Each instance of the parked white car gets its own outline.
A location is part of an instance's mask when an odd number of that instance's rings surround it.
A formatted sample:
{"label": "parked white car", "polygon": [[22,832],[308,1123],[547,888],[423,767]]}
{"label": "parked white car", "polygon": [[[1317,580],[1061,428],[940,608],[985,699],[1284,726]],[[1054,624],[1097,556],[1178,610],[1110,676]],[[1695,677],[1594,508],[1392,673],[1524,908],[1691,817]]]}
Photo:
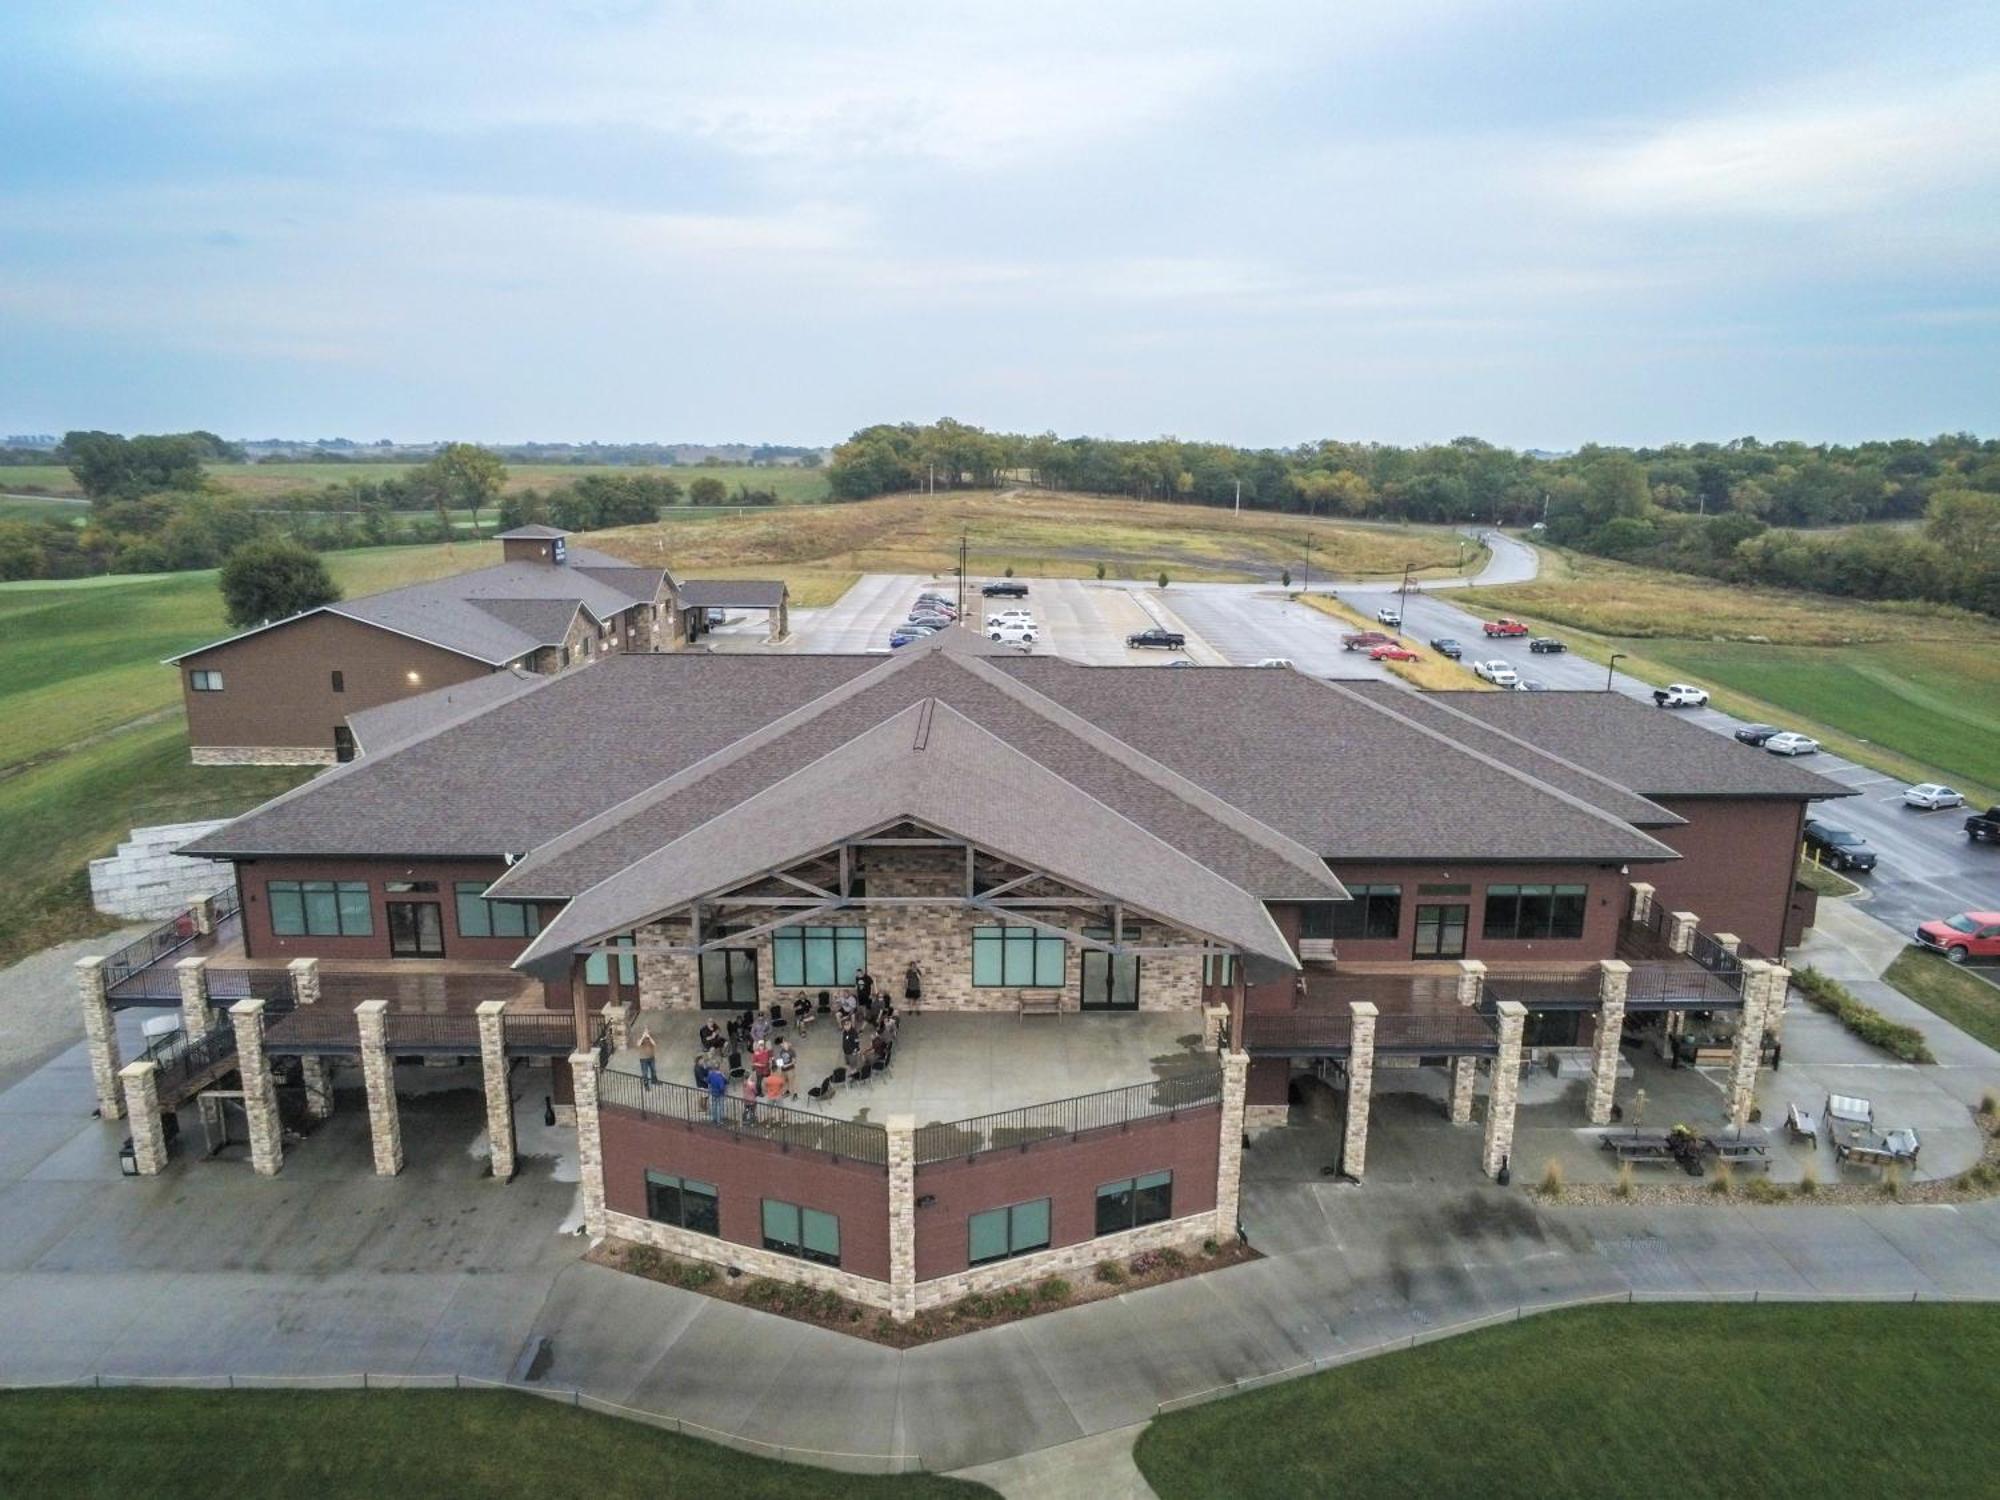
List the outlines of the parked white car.
{"label": "parked white car", "polygon": [[1475,676],[1497,687],[1513,688],[1519,685],[1519,676],[1513,667],[1504,660],[1496,659],[1472,664]]}
{"label": "parked white car", "polygon": [[1386,606],[1377,610],[1375,617],[1379,623],[1395,628],[1400,628],[1402,624],[1402,617],[1398,609],[1391,606]]}
{"label": "parked white car", "polygon": [[1772,736],[1764,742],[1763,748],[1770,753],[1788,756],[1793,756],[1817,753],[1820,747],[1817,741],[1805,735],[1794,732],[1784,732]]}
{"label": "parked white car", "polygon": [[1260,668],[1290,668],[1294,665],[1291,659],[1272,657],[1259,660],[1254,665]]}
{"label": "parked white car", "polygon": [[1960,792],[1947,786],[1933,783],[1922,783],[1907,788],[1903,794],[1903,801],[1910,806],[1925,809],[1936,809],[1958,807],[1965,805],[1965,798]]}
{"label": "parked white car", "polygon": [[1012,622],[1022,622],[1033,625],[1033,613],[1025,608],[1009,608],[989,615],[986,622],[989,628]]}
{"label": "parked white car", "polygon": [[988,634],[992,641],[1012,644],[1033,645],[1038,638],[1032,622],[1010,620],[991,625]]}
{"label": "parked white car", "polygon": [[1662,707],[1673,708],[1706,706],[1709,700],[1709,694],[1697,686],[1683,683],[1672,683],[1654,693],[1655,702]]}

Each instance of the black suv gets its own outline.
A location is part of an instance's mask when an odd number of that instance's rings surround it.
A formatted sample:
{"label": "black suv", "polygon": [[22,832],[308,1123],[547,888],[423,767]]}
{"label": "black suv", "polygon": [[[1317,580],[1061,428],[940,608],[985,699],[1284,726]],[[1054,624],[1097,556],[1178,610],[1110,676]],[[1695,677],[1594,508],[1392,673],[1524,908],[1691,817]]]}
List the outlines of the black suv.
{"label": "black suv", "polygon": [[1565,643],[1556,638],[1542,637],[1530,640],[1530,652],[1536,654],[1553,654],[1566,652],[1568,648]]}
{"label": "black suv", "polygon": [[1747,745],[1760,746],[1775,735],[1781,732],[1778,727],[1766,724],[1755,723],[1742,726],[1734,732],[1734,739]]}
{"label": "black suv", "polygon": [[1441,656],[1454,661],[1461,659],[1463,652],[1462,644],[1454,638],[1435,638],[1429,641],[1429,646]]}
{"label": "black suv", "polygon": [[1842,870],[1870,871],[1877,865],[1878,854],[1860,835],[1817,819],[1807,819],[1802,827],[1806,848],[1818,854],[1821,862]]}
{"label": "black suv", "polygon": [[980,591],[985,598],[1024,598],[1028,596],[1029,590],[1026,583],[1014,580],[1003,580],[986,583]]}

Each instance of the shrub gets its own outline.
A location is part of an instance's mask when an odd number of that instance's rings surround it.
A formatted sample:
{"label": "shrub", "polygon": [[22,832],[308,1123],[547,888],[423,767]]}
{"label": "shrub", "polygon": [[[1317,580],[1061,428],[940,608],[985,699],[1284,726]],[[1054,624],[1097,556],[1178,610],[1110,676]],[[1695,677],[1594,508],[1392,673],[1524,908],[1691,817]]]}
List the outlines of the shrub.
{"label": "shrub", "polygon": [[1902,1183],[1900,1170],[1892,1164],[1884,1169],[1882,1179],[1879,1185],[1879,1191],[1885,1196],[1893,1199],[1899,1197]]}
{"label": "shrub", "polygon": [[1213,1257],[1220,1253],[1221,1246],[1214,1237],[1204,1238],[1201,1244],[1201,1253],[1206,1257]]}
{"label": "shrub", "polygon": [[1023,1316],[1033,1310],[1033,1295],[1028,1289],[1016,1287],[1007,1289],[1001,1293],[997,1299],[1000,1311],[1009,1316]]}
{"label": "shrub", "polygon": [[1168,1247],[1157,1252],[1160,1264],[1167,1269],[1178,1271],[1185,1269],[1188,1263],[1187,1255],[1178,1248]]}
{"label": "shrub", "polygon": [[708,1286],[716,1279],[718,1273],[715,1267],[704,1262],[670,1262],[667,1269],[669,1277],[675,1285],[688,1289],[695,1289]]}
{"label": "shrub", "polygon": [[1756,1203],[1767,1204],[1785,1201],[1789,1196],[1784,1189],[1766,1177],[1759,1177],[1748,1181],[1744,1191],[1744,1196]]}
{"label": "shrub", "polygon": [[769,1278],[757,1277],[745,1284],[742,1294],[743,1300],[754,1305],[775,1306],[785,1291],[783,1285]]}
{"label": "shrub", "polygon": [[1169,575],[1165,570],[1161,570],[1158,576],[1158,587],[1163,590],[1169,588]]}
{"label": "shrub", "polygon": [[820,1289],[813,1298],[814,1309],[822,1318],[839,1319],[846,1309],[846,1302],[838,1293],[828,1289]]}
{"label": "shrub", "polygon": [[969,1294],[953,1307],[953,1316],[961,1320],[983,1320],[993,1317],[996,1311],[996,1305],[993,1298],[984,1294]]}
{"label": "shrub", "polygon": [[1095,575],[1098,580],[1104,580],[1107,576],[1106,564],[1100,559],[1095,566]]}
{"label": "shrub", "polygon": [[1546,1162],[1538,1191],[1544,1196],[1552,1198],[1560,1197],[1564,1189],[1564,1172],[1560,1161],[1551,1159]]}
{"label": "shrub", "polygon": [[2000,1095],[1990,1090],[1983,1093],[1978,1109],[1980,1115],[1989,1119],[2000,1116]]}
{"label": "shrub", "polygon": [[1128,1268],[1133,1275],[1138,1276],[1148,1275],[1160,1268],[1162,1262],[1160,1251],[1140,1251],[1127,1261]]}
{"label": "shrub", "polygon": [[661,1252],[653,1246],[640,1244],[632,1246],[628,1249],[625,1260],[626,1268],[630,1271],[646,1277],[655,1277],[660,1270],[662,1261]]}
{"label": "shrub", "polygon": [[1632,1162],[1626,1161],[1620,1163],[1614,1192],[1621,1198],[1629,1198],[1634,1190],[1634,1174]]}
{"label": "shrub", "polygon": [[1815,1162],[1808,1160],[1805,1164],[1798,1188],[1799,1195],[1812,1196],[1817,1192],[1819,1185],[1818,1167]]}
{"label": "shrub", "polygon": [[1094,1270],[1095,1277],[1099,1282],[1110,1285],[1123,1285],[1128,1279],[1124,1270],[1114,1261],[1107,1260],[1099,1263]]}
{"label": "shrub", "polygon": [[1843,986],[1806,965],[1793,974],[1793,982],[1811,1004],[1832,1014],[1856,1037],[1907,1062],[1927,1064],[1936,1060],[1918,1029],[1893,1021],[1857,998]]}
{"label": "shrub", "polygon": [[1727,1162],[1719,1162],[1708,1184],[1708,1190],[1713,1194],[1726,1197],[1733,1190],[1733,1172]]}
{"label": "shrub", "polygon": [[1057,1304],[1068,1300],[1073,1292],[1072,1284],[1060,1277],[1049,1277],[1039,1283],[1035,1290],[1036,1299],[1046,1304]]}

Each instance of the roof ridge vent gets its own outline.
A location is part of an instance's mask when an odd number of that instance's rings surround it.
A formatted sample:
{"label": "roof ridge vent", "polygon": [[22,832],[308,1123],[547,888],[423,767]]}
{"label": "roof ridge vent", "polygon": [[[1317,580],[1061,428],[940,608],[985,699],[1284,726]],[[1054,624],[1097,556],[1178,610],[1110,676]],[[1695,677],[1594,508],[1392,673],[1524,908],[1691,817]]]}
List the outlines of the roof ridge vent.
{"label": "roof ridge vent", "polygon": [[912,747],[913,750],[922,751],[926,749],[932,721],[932,717],[938,701],[935,696],[924,698],[919,707],[919,714]]}

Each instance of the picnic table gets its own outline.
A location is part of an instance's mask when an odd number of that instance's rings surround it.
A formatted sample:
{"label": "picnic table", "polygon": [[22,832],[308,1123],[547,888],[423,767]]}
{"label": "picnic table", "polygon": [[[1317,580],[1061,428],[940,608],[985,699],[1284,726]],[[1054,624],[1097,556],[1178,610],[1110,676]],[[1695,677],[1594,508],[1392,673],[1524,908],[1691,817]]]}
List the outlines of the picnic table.
{"label": "picnic table", "polygon": [[1691,1176],[1702,1175],[1701,1157],[1705,1142],[1688,1132],[1634,1130],[1610,1132],[1600,1139],[1600,1148],[1612,1152],[1620,1163],[1678,1165]]}
{"label": "picnic table", "polygon": [[1733,1167],[1747,1167],[1768,1170],[1770,1163],[1767,1133],[1760,1128],[1748,1127],[1719,1136],[1706,1137],[1704,1143],[1709,1153]]}

